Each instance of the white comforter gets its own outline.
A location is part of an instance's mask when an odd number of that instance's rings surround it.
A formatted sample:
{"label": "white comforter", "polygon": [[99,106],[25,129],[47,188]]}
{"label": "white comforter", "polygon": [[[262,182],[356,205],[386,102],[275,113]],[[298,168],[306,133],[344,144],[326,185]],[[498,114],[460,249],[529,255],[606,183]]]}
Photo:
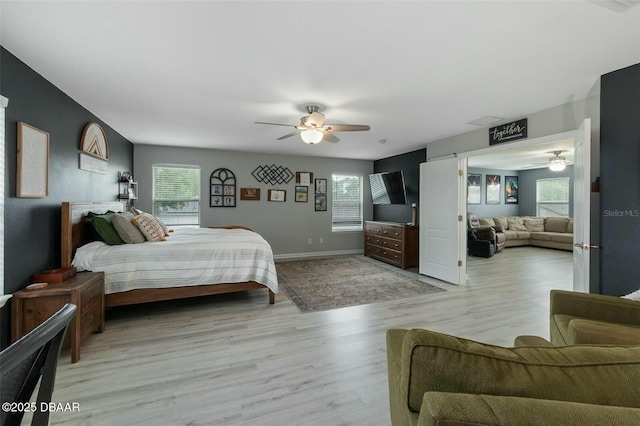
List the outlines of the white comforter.
{"label": "white comforter", "polygon": [[143,288],[158,288],[253,281],[263,284],[276,293],[278,292],[277,276],[271,248],[267,241],[255,232],[239,229],[176,229],[164,242],[150,242],[110,246],[102,242],[92,242],[77,249],[72,265],[79,271],[105,272],[105,293],[107,294]]}

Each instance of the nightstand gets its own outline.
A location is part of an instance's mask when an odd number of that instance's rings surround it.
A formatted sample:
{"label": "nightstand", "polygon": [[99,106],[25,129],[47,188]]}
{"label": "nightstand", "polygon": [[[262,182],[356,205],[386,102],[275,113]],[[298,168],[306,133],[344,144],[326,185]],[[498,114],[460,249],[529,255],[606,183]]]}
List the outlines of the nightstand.
{"label": "nightstand", "polygon": [[12,343],[39,325],[56,312],[66,303],[71,303],[77,305],[77,311],[68,328],[65,339],[65,346],[71,346],[71,360],[73,364],[79,360],[81,341],[94,332],[102,332],[104,328],[104,274],[100,272],[82,272],[67,280],[59,283],[51,283],[46,288],[30,290],[24,289],[13,293],[11,335]]}

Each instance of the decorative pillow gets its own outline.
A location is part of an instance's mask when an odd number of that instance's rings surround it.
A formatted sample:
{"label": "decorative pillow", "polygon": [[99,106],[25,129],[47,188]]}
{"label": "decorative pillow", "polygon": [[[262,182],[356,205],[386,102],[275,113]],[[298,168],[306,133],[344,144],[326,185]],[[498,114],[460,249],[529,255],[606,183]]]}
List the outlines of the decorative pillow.
{"label": "decorative pillow", "polygon": [[87,219],[97,234],[99,235],[100,239],[109,245],[120,245],[124,243],[114,227],[112,221],[114,213],[105,213],[107,214],[93,215]]}
{"label": "decorative pillow", "polygon": [[142,243],[146,241],[145,237],[138,228],[138,227],[132,224],[132,220],[134,219],[134,215],[130,212],[126,212],[124,213],[118,213],[113,216],[113,225],[118,234],[123,241],[128,244]]}
{"label": "decorative pillow", "polygon": [[524,219],[520,217],[508,217],[507,220],[508,224],[508,228],[509,230],[518,231],[526,231],[527,229],[524,224]]}
{"label": "decorative pillow", "polygon": [[505,230],[508,229],[509,229],[508,222],[508,221],[506,217],[494,217],[493,219],[495,223],[495,225],[499,225],[503,227]]}
{"label": "decorative pillow", "polygon": [[640,289],[628,294],[620,297],[633,300],[640,301]]}
{"label": "decorative pillow", "polygon": [[164,232],[162,228],[157,221],[152,215],[145,213],[137,216],[135,216],[131,223],[138,227],[138,228],[144,236],[146,240],[151,241],[165,241],[164,235],[165,236]]}
{"label": "decorative pillow", "polygon": [[496,224],[493,219],[494,218],[488,217],[483,217],[478,219],[481,225],[495,226]]}
{"label": "decorative pillow", "polygon": [[526,217],[528,218],[524,218],[524,225],[527,231],[532,232],[543,232],[544,230],[544,218],[537,218],[539,217],[532,218]]}
{"label": "decorative pillow", "polygon": [[169,236],[169,233],[173,231],[171,230],[169,230],[165,223],[161,220],[156,217],[153,218],[156,220],[163,230],[164,234],[164,236]]}

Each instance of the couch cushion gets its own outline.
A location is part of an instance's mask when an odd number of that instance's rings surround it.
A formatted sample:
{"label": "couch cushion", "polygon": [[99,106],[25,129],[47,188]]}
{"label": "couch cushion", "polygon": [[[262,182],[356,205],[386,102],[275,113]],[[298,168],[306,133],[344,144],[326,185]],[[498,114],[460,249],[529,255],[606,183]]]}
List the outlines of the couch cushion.
{"label": "couch cushion", "polygon": [[548,232],[555,232],[566,233],[567,231],[569,219],[562,217],[547,217],[545,220],[544,230]]}
{"label": "couch cushion", "polygon": [[524,224],[527,231],[534,232],[540,232],[544,231],[544,218],[538,217],[529,218],[531,217],[525,217],[524,220]]}
{"label": "couch cushion", "polygon": [[570,219],[567,226],[567,231],[565,232],[572,233],[573,233],[573,229],[574,221],[573,219]]}
{"label": "couch cushion", "polygon": [[532,232],[530,237],[532,240],[551,241],[554,234],[549,232]]}
{"label": "couch cushion", "polygon": [[640,345],[640,327],[636,326],[612,323],[579,318],[573,318],[568,325],[568,335],[570,344],[596,344],[619,345]]}
{"label": "couch cushion", "polygon": [[505,217],[494,217],[493,219],[496,225],[500,225],[503,226],[504,230],[509,230],[507,218]]}
{"label": "couch cushion", "polygon": [[563,233],[562,234],[558,233],[559,234],[552,234],[551,241],[561,243],[568,243],[573,244],[573,234]]}
{"label": "couch cushion", "polygon": [[483,217],[479,219],[480,225],[496,226],[494,225],[496,225],[493,219],[494,218],[487,217]]}
{"label": "couch cushion", "polygon": [[637,384],[640,380],[640,346],[577,346],[504,348],[424,330],[410,330],[403,339],[402,386],[406,390],[408,409],[419,413],[423,400],[424,393],[430,391],[481,394],[506,395],[630,407],[640,407],[640,400],[637,396]]}
{"label": "couch cushion", "polygon": [[508,225],[508,229],[515,231],[525,231],[527,230],[524,224],[524,218],[520,217],[508,217],[507,219]]}

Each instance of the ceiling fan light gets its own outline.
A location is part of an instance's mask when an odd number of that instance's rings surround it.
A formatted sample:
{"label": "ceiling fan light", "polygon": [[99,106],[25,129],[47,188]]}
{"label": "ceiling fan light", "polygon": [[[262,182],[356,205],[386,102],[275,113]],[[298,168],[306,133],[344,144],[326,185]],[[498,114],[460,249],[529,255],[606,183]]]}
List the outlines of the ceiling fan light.
{"label": "ceiling fan light", "polygon": [[321,131],[313,129],[309,129],[302,132],[301,133],[301,137],[304,142],[308,144],[315,144],[320,143],[323,137],[323,133]]}
{"label": "ceiling fan light", "polygon": [[563,171],[566,167],[566,165],[564,161],[553,161],[549,163],[548,167],[550,171],[556,172]]}

